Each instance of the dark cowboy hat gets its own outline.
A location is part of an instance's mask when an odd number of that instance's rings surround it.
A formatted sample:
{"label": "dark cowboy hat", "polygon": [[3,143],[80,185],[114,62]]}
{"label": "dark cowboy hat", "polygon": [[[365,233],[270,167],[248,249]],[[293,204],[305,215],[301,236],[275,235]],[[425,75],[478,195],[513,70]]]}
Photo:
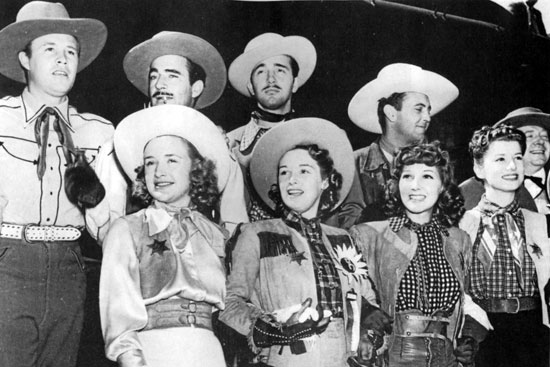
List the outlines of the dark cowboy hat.
{"label": "dark cowboy hat", "polygon": [[68,12],[62,4],[39,1],[32,1],[23,6],[19,11],[16,17],[16,21],[0,31],[0,73],[11,79],[22,83],[26,82],[24,71],[19,63],[18,54],[33,40],[46,34],[66,34],[74,36],[78,40],[80,47],[79,61],[77,72],[79,72],[89,65],[99,54],[103,48],[107,38],[107,28],[101,21],[87,18],[70,18]]}
{"label": "dark cowboy hat", "polygon": [[538,126],[544,128],[550,132],[550,114],[546,114],[541,110],[536,108],[530,107],[522,107],[511,112],[505,117],[494,125],[494,127],[498,126],[502,124],[506,124],[511,125],[515,127],[530,126]]}

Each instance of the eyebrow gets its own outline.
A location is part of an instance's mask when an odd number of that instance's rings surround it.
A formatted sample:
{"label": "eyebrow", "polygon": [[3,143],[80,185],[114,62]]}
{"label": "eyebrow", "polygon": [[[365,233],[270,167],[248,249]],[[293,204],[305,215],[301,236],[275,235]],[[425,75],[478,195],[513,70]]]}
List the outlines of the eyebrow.
{"label": "eyebrow", "polygon": [[[179,75],[183,75],[182,74],[179,70],[175,69],[161,69],[165,72],[172,73]],[[151,68],[149,74],[150,74],[154,72],[158,72],[160,71],[156,68]]]}

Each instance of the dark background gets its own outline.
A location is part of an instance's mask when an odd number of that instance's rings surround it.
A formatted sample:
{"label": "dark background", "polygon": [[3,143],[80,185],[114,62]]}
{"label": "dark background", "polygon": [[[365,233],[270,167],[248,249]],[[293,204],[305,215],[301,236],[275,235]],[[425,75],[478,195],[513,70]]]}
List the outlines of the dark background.
{"label": "dark background", "polygon": [[[107,25],[109,36],[104,50],[91,65],[80,73],[69,99],[80,111],[93,112],[110,120],[115,124],[127,115],[143,107],[146,98],[127,81],[122,66],[123,57],[130,48],[163,30],[181,31],[197,35],[212,43],[220,52],[227,66],[243,51],[248,41],[259,34],[270,31],[288,35],[302,35],[311,40],[317,49],[318,57],[317,67],[311,78],[295,95],[293,106],[299,115],[323,117],[336,123],[346,130],[355,149],[368,145],[376,137],[355,126],[347,116],[348,103],[357,90],[374,78],[383,66],[396,62],[412,63],[445,76],[458,86],[461,95],[452,105],[433,119],[429,134],[430,138],[442,140],[457,164],[457,178],[461,180],[470,175],[471,170],[465,147],[474,129],[484,124],[493,124],[512,110],[524,106],[534,106],[550,112],[550,41],[537,37],[524,37],[511,30],[511,15],[490,1],[424,0],[398,0],[403,3],[422,6],[439,12],[435,15],[426,16],[412,11],[388,8],[379,1],[375,7],[368,2],[265,2],[150,0],[70,0],[63,3],[72,17],[86,17],[99,19]],[[202,111],[228,131],[247,122],[253,102],[237,93],[229,84],[219,102]],[[0,28],[14,21],[18,10],[27,1],[5,0],[0,4]],[[501,30],[442,19],[445,13],[476,19],[500,25],[508,30]],[[0,95],[20,93],[22,86],[0,75]]]}

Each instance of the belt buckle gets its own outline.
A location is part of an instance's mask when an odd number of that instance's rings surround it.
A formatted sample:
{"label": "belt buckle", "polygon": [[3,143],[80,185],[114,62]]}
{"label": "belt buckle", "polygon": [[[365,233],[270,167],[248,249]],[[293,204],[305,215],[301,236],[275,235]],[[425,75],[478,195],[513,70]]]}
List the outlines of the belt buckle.
{"label": "belt buckle", "polygon": [[517,314],[520,310],[520,301],[518,297],[512,297],[507,300],[515,300],[517,304],[516,310],[508,312],[509,313],[513,314]]}
{"label": "belt buckle", "polygon": [[27,237],[27,230],[29,227],[36,226],[35,224],[27,224],[23,226],[22,233],[22,237],[27,243],[31,243],[36,241],[37,240],[32,240]]}

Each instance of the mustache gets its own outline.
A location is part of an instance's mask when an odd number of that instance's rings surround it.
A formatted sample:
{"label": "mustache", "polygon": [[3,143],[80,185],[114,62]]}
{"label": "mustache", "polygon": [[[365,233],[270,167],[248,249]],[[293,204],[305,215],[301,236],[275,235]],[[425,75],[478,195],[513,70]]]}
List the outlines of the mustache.
{"label": "mustache", "polygon": [[153,94],[152,98],[156,98],[162,96],[166,96],[171,97],[173,96],[172,93],[170,93],[163,91],[158,91]]}
{"label": "mustache", "polygon": [[273,84],[269,85],[263,88],[262,91],[265,91],[269,89],[276,89],[281,90],[281,87],[276,84]]}

